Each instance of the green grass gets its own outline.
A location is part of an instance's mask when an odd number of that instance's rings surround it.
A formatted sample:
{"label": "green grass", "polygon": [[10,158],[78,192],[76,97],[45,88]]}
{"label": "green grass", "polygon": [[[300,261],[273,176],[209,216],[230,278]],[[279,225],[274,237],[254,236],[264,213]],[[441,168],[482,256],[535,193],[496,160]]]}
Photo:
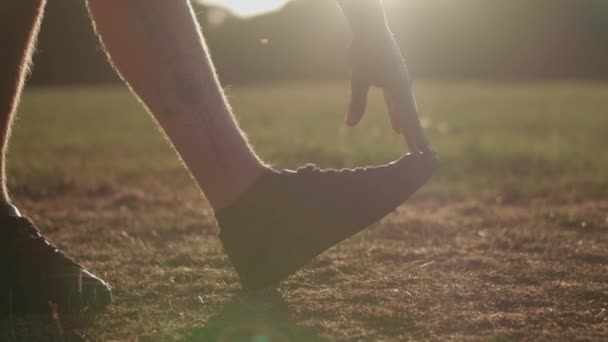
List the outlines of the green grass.
{"label": "green grass", "polygon": [[[512,198],[527,196],[601,196],[608,185],[608,154],[604,151],[608,143],[608,85],[591,83],[528,83],[498,84],[476,83],[421,83],[417,87],[420,108],[443,162],[442,170],[424,193],[438,197],[459,198],[471,193],[481,193]],[[49,178],[73,177],[74,168],[83,178],[156,176],[181,166],[169,145],[135,99],[123,88],[85,88],[81,89],[41,89],[28,91],[23,101],[15,129],[10,156],[10,182],[20,184],[27,182],[48,182]],[[368,114],[359,128],[349,129],[342,124],[348,97],[347,85],[280,84],[229,89],[229,95],[242,127],[261,156],[276,167],[296,167],[311,161],[327,168],[382,163],[395,159],[405,151],[403,142],[391,131],[381,98],[377,92],[373,93]]]}

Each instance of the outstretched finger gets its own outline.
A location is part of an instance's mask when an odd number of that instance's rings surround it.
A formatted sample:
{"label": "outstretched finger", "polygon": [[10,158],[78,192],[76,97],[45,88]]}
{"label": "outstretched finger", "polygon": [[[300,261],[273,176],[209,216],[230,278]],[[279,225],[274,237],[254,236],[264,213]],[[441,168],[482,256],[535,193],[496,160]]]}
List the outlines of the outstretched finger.
{"label": "outstretched finger", "polygon": [[368,82],[363,81],[353,78],[351,85],[351,96],[349,108],[346,120],[346,124],[352,127],[358,124],[361,120],[367,108],[368,96],[370,85]]}
{"label": "outstretched finger", "polygon": [[403,134],[404,132],[403,126],[400,122],[398,118],[399,115],[397,106],[393,97],[393,96],[386,91],[384,91],[384,97],[386,106],[389,113],[389,117],[391,122],[391,126],[395,133],[399,134]]}
{"label": "outstretched finger", "polygon": [[387,106],[389,110],[391,121],[394,131],[403,136],[405,142],[411,152],[416,154],[422,152],[420,145],[417,140],[417,136],[411,131],[411,126],[407,124],[406,116],[403,109],[389,92],[385,90],[384,95]]}
{"label": "outstretched finger", "polygon": [[414,141],[410,135],[404,133],[403,135],[405,143],[406,143],[408,147],[410,152],[413,154],[420,154],[422,151]]}
{"label": "outstretched finger", "polygon": [[421,144],[421,148],[422,152],[436,154],[437,152],[434,146],[431,142],[427,135],[424,131],[425,130],[421,129],[419,134],[422,135],[420,139],[422,143]]}

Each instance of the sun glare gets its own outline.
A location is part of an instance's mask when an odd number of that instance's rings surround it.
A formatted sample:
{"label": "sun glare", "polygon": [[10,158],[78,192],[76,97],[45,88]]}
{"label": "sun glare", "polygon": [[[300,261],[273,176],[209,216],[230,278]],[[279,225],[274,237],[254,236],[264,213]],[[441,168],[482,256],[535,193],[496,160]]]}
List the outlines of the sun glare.
{"label": "sun glare", "polygon": [[278,9],[290,0],[198,0],[202,3],[222,6],[227,8],[237,15],[246,17],[261,14],[270,11]]}

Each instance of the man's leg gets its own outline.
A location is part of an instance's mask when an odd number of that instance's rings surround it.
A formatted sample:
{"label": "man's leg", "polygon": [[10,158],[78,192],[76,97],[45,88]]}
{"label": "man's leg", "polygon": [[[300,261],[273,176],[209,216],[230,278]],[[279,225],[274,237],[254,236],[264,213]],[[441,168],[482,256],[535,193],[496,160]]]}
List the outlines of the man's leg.
{"label": "man's leg", "polygon": [[0,1],[0,44],[2,48],[3,62],[0,66],[0,121],[0,201],[5,204],[10,203],[6,185],[5,156],[13,116],[19,101],[32,56],[33,49],[38,33],[46,0],[21,0],[17,1]]}
{"label": "man's leg", "polygon": [[437,166],[434,154],[408,155],[389,165],[351,170],[324,170],[308,167],[295,171],[274,171],[265,166],[253,152],[237,125],[218,81],[200,30],[187,0],[87,0],[97,31],[115,67],[155,117],[176,148],[213,207],[222,230],[220,237],[245,287],[255,289],[272,285],[294,272],[313,257],[385,216],[403,202],[427,181]]}
{"label": "man's leg", "polygon": [[5,168],[5,156],[12,118],[18,104],[30,63],[38,33],[46,0],[9,0],[0,2],[0,45],[4,60],[0,67],[0,247],[0,269],[3,275],[0,285],[0,320],[8,316],[19,315],[41,314],[49,317],[54,307],[61,311],[62,317],[77,319],[85,312],[91,313],[108,305],[111,300],[111,292],[106,284],[59,251],[44,238],[29,219],[21,216],[18,210],[10,204],[6,185]]}
{"label": "man's leg", "polygon": [[167,134],[212,205],[217,210],[224,208],[232,202],[264,172],[267,168],[253,152],[237,124],[220,86],[206,46],[187,0],[89,0],[89,7],[97,30],[118,71],[148,108]]}

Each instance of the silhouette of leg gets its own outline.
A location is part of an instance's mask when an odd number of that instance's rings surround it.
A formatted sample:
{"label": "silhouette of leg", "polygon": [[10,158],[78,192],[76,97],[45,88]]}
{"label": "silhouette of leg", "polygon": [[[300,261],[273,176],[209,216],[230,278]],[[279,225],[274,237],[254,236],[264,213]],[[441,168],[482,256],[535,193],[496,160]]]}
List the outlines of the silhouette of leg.
{"label": "silhouette of leg", "polygon": [[5,158],[12,120],[17,107],[29,68],[43,13],[46,0],[21,0],[19,1],[0,1],[0,45],[2,49],[3,61],[0,65],[0,74],[3,78],[0,82],[0,201],[6,204],[10,201],[6,185]]}
{"label": "silhouette of leg", "polygon": [[240,131],[220,86],[200,30],[187,0],[88,0],[89,8],[102,41],[116,68],[158,121],[215,209],[222,232],[221,239],[245,287],[251,289],[273,285],[299,268],[314,256],[378,220],[402,203],[427,181],[437,166],[434,154],[409,155],[394,163],[380,167],[353,170],[329,171],[307,168],[294,172],[277,172],[265,166],[255,154]]}
{"label": "silhouette of leg", "polygon": [[59,251],[43,237],[35,226],[29,219],[22,217],[17,209],[9,203],[9,198],[5,178],[5,157],[11,122],[18,104],[30,63],[40,25],[45,4],[45,0],[0,1],[0,44],[5,63],[0,64],[0,139],[0,265],[4,275],[0,285],[0,318],[16,315],[46,314],[49,318],[54,306],[61,314],[75,319],[86,311],[88,315],[111,304],[111,293],[109,287],[105,283]]}
{"label": "silhouette of leg", "polygon": [[187,0],[89,0],[88,5],[98,33],[114,65],[124,79],[152,113],[171,141],[214,208],[217,210],[227,206],[258,178],[267,168],[255,154],[247,142],[244,133],[240,130],[218,80],[203,37]]}

